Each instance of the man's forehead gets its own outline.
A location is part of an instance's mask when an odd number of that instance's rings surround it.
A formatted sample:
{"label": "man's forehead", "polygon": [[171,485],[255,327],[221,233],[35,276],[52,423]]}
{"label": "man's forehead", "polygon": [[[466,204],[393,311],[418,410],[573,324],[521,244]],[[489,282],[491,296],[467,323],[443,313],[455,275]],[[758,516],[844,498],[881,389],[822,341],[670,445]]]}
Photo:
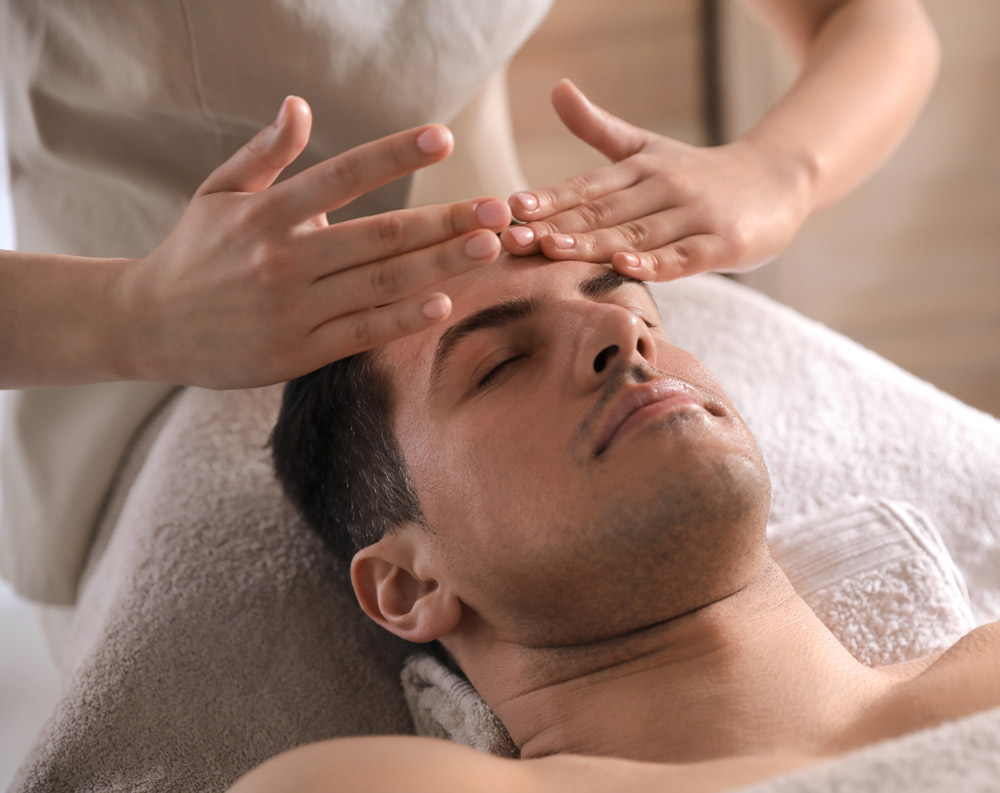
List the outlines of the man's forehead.
{"label": "man's forehead", "polygon": [[394,368],[414,363],[423,367],[428,366],[442,335],[465,318],[493,303],[537,296],[547,291],[571,293],[583,281],[596,275],[614,273],[606,265],[572,261],[554,262],[544,257],[516,257],[504,254],[497,262],[438,284],[434,286],[450,296],[453,303],[452,313],[445,322],[390,343],[382,348],[384,359]]}

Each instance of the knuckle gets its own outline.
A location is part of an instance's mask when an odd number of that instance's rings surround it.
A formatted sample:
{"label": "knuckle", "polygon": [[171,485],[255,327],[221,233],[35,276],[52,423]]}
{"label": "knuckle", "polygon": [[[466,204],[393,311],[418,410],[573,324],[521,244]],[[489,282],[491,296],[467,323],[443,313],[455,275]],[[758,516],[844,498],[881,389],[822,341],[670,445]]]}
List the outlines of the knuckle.
{"label": "knuckle", "polygon": [[682,241],[671,247],[671,256],[669,262],[675,269],[682,271],[690,268],[694,263],[696,257],[692,244]]}
{"label": "knuckle", "polygon": [[671,279],[683,274],[690,268],[690,262],[687,249],[681,243],[673,245],[666,249],[649,255],[652,268],[656,273],[658,279]]}
{"label": "knuckle", "polygon": [[579,198],[586,200],[591,197],[593,187],[590,178],[584,174],[579,174],[568,178],[566,183],[574,195]]}
{"label": "knuckle", "polygon": [[641,153],[632,155],[618,163],[617,167],[623,170],[635,183],[648,174],[658,172],[658,169],[652,167],[653,161],[651,155]]}
{"label": "knuckle", "polygon": [[369,349],[374,344],[375,336],[375,331],[371,312],[366,312],[356,317],[349,327],[349,340],[353,348],[358,351]]}
{"label": "knuckle", "polygon": [[373,294],[380,297],[392,296],[400,293],[404,286],[404,269],[395,263],[384,262],[371,266],[370,281],[370,287]]}
{"label": "knuckle", "polygon": [[696,194],[697,181],[692,174],[673,170],[660,172],[659,179],[665,189],[682,201],[688,200]]}
{"label": "knuckle", "polygon": [[640,221],[633,220],[620,225],[619,228],[622,240],[627,247],[636,250],[641,250],[647,247],[649,240],[649,231],[645,224]]}
{"label": "knuckle", "polygon": [[395,170],[399,171],[408,170],[410,167],[410,161],[412,156],[411,151],[412,144],[407,140],[400,138],[392,140],[389,149],[389,153]]}
{"label": "knuckle", "polygon": [[325,176],[337,188],[357,189],[363,184],[363,168],[360,159],[355,152],[347,152],[330,160],[324,171]]}
{"label": "knuckle", "polygon": [[250,248],[247,258],[247,265],[251,276],[261,287],[272,287],[277,281],[281,271],[280,262],[280,253],[273,244],[266,240],[259,240]]}
{"label": "knuckle", "polygon": [[378,216],[374,219],[371,228],[374,243],[381,252],[388,254],[395,254],[405,249],[407,238],[407,229],[404,221],[398,214],[392,213]]}
{"label": "knuckle", "polygon": [[537,239],[548,234],[562,233],[560,227],[554,222],[547,220],[540,221],[532,222],[529,226],[535,233]]}
{"label": "knuckle", "polygon": [[558,195],[550,188],[533,189],[531,193],[535,194],[539,201],[539,208],[555,208],[558,204]]}
{"label": "knuckle", "polygon": [[408,334],[414,329],[411,325],[407,313],[395,307],[390,316],[391,335],[395,338]]}
{"label": "knuckle", "polygon": [[266,153],[268,150],[269,137],[266,130],[257,133],[245,145],[245,149],[254,155],[259,156]]}
{"label": "knuckle", "polygon": [[458,247],[451,245],[446,246],[442,245],[436,249],[434,257],[434,269],[440,274],[448,276],[453,275],[464,270],[469,266],[470,256],[464,252],[464,244]]}
{"label": "knuckle", "polygon": [[593,201],[581,205],[576,208],[576,212],[587,228],[603,228],[607,226],[609,222],[611,213],[609,208],[605,202],[599,201]]}
{"label": "knuckle", "polygon": [[455,237],[462,233],[466,230],[467,224],[465,220],[466,208],[458,204],[453,204],[449,206],[442,219],[445,235],[449,237]]}
{"label": "knuckle", "polygon": [[728,243],[727,247],[734,253],[738,254],[747,251],[750,247],[752,239],[752,229],[748,224],[737,222],[729,225],[723,237]]}
{"label": "knuckle", "polygon": [[264,198],[265,194],[255,194],[242,201],[233,214],[233,220],[243,234],[260,234],[262,229],[267,227],[269,221],[273,216],[273,209]]}
{"label": "knuckle", "polygon": [[252,156],[266,167],[273,170],[280,170],[288,164],[284,158],[281,151],[275,148],[275,137],[272,130],[263,130],[245,144],[245,148]]}

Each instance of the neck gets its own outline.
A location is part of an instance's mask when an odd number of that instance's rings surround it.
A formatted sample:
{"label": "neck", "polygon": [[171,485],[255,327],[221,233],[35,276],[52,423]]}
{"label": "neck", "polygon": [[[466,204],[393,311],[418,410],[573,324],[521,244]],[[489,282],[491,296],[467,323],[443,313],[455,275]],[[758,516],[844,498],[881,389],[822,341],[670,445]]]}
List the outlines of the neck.
{"label": "neck", "polygon": [[509,730],[525,758],[561,753],[613,756],[645,761],[696,762],[732,756],[776,753],[826,754],[835,750],[896,681],[893,677],[861,665],[845,650],[794,591],[780,568],[771,562],[740,591],[693,612],[615,640],[571,648],[526,648],[506,645],[490,653],[490,666],[470,675]]}

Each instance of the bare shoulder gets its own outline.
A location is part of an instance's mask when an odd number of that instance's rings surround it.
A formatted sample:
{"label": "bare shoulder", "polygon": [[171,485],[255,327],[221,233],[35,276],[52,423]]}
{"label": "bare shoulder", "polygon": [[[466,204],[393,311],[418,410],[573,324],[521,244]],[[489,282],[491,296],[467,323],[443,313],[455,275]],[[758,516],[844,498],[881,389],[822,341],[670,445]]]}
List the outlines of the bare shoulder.
{"label": "bare shoulder", "polygon": [[530,764],[495,757],[444,740],[406,736],[337,738],[305,745],[274,757],[241,778],[229,789],[229,793],[273,793],[276,789],[293,793],[367,793],[371,791],[404,790],[408,793],[481,793],[503,790],[535,791]]}
{"label": "bare shoulder", "polygon": [[525,761],[500,759],[444,740],[399,736],[336,739],[305,745],[276,756],[238,780],[228,793],[273,793],[276,789],[293,793],[370,793],[393,790],[421,793],[601,793],[612,790],[622,793],[646,793],[652,789],[675,790],[684,793],[717,793],[822,762],[822,757],[744,757],[686,765],[639,762],[614,758],[561,755]]}
{"label": "bare shoulder", "polygon": [[959,719],[977,712],[1000,706],[1000,622],[993,622],[979,627],[964,636],[946,651],[938,656],[911,680],[899,686],[895,693],[886,703],[876,722],[883,738],[934,726],[947,721]]}
{"label": "bare shoulder", "polygon": [[618,793],[647,793],[651,790],[667,790],[679,793],[719,793],[773,778],[828,761],[828,757],[785,754],[734,757],[689,764],[642,762],[615,758],[560,755],[524,763],[537,765],[532,778],[541,783],[546,793],[605,793],[612,790]]}
{"label": "bare shoulder", "polygon": [[971,682],[968,676],[979,672],[985,676],[975,681],[980,687],[991,692],[1000,701],[1000,621],[982,625],[965,635],[931,664],[917,679],[930,678],[960,681]]}

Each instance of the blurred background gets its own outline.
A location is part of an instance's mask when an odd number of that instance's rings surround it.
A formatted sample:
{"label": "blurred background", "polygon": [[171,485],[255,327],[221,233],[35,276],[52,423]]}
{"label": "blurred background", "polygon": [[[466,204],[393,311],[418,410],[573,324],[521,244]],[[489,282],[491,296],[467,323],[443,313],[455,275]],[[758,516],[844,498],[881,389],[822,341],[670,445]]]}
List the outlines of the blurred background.
{"label": "blurred background", "polygon": [[[994,0],[923,0],[941,41],[942,65],[938,82],[920,121],[887,165],[847,199],[810,219],[791,248],[779,260],[739,279],[837,330],[973,406],[1000,417],[1000,146],[996,145],[1000,116],[1000,4]],[[510,81],[515,130],[528,183],[539,187],[603,163],[603,158],[569,135],[551,109],[548,92],[561,77],[571,77],[596,103],[638,126],[694,144],[709,144],[715,135],[729,141],[751,126],[794,80],[795,62],[732,1],[576,0],[555,3],[549,18],[512,63]]]}
{"label": "blurred background", "polygon": [[[58,692],[58,677],[55,665],[50,656],[44,634],[32,606],[18,596],[0,578],[0,790],[6,790],[23,756],[27,752],[37,733],[57,702]],[[8,164],[5,156],[0,156],[0,249],[14,248],[14,239],[8,187]],[[0,112],[0,154],[6,151],[2,112]],[[4,392],[0,389],[0,412],[3,408]]]}
{"label": "blurred background", "polygon": [[[1000,148],[995,141],[1000,122],[1000,3],[995,0],[924,0],[942,42],[943,58],[940,78],[922,118],[888,165],[847,200],[811,219],[783,258],[741,280],[852,338],[971,405],[1000,417]],[[544,25],[514,60],[509,74],[514,124],[526,176],[537,187],[602,164],[604,160],[565,131],[549,105],[549,90],[563,76],[571,77],[598,104],[639,126],[695,144],[733,138],[749,127],[778,97],[794,76],[794,64],[731,0],[559,0]],[[20,759],[57,699],[57,677],[33,612],[0,583],[0,789],[6,788]],[[0,248],[13,247],[4,157],[0,157]]]}

